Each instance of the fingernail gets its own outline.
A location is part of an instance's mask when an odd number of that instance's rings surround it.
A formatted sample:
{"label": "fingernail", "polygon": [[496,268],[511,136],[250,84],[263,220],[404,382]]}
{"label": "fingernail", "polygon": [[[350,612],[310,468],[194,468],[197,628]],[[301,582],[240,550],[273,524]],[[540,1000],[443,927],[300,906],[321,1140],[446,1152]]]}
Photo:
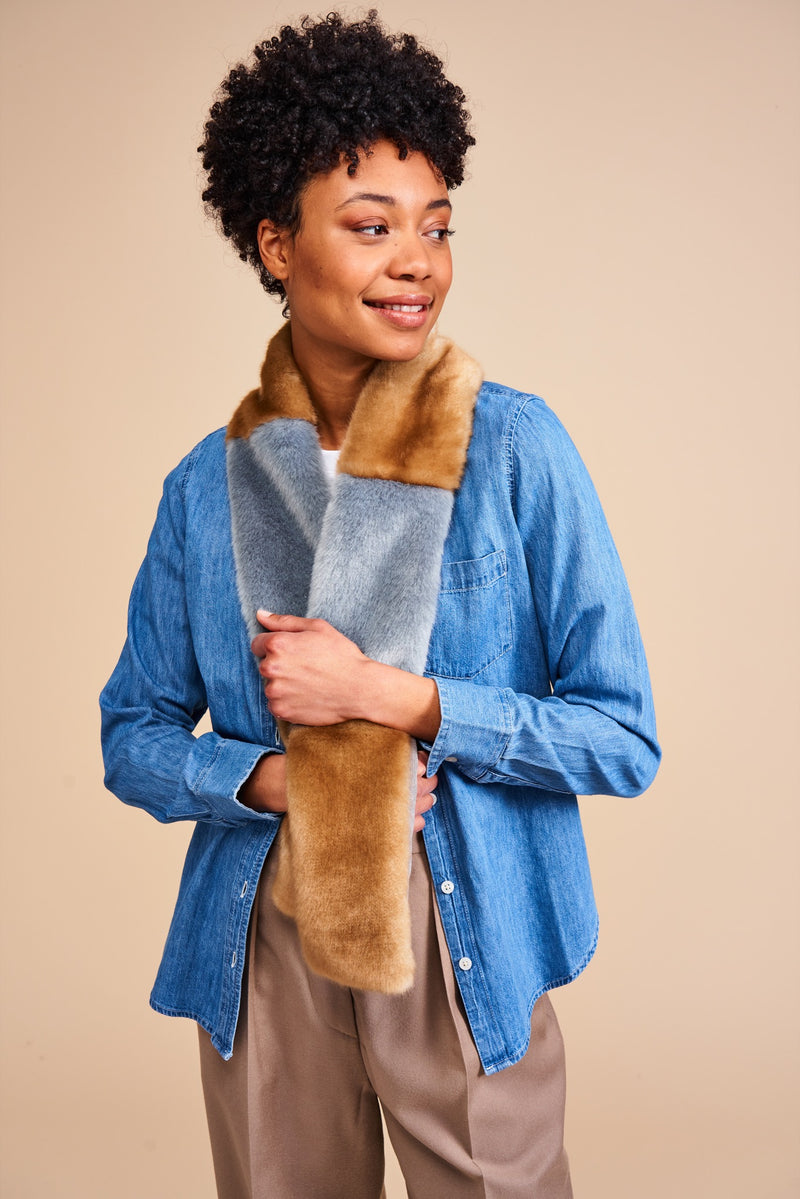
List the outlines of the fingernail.
{"label": "fingernail", "polygon": [[259,618],[264,617],[268,618],[273,614],[269,611],[260,607],[257,611],[257,615]]}

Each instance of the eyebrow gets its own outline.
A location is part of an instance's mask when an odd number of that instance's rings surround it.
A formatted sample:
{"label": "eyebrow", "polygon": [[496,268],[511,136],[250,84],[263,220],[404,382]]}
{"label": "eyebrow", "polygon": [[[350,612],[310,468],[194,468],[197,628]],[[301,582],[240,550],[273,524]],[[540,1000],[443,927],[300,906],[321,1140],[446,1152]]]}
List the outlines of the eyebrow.
{"label": "eyebrow", "polygon": [[[398,201],[392,196],[375,193],[361,192],[350,197],[336,208],[336,212],[351,204],[362,201],[384,204],[388,206],[396,206]],[[453,209],[449,199],[441,198],[430,201],[426,206],[426,211],[431,211],[443,208]]]}

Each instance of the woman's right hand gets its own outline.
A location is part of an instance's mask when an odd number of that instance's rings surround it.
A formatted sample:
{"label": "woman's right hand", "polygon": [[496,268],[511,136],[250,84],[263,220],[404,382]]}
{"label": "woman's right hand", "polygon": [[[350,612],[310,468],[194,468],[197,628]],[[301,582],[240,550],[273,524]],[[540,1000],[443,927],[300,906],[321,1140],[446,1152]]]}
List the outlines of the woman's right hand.
{"label": "woman's right hand", "polygon": [[286,768],[286,757],[284,753],[271,753],[265,755],[259,760],[248,778],[240,789],[237,797],[240,803],[257,812],[285,813],[287,809]]}
{"label": "woman's right hand", "polygon": [[[287,809],[286,766],[286,756],[282,753],[271,753],[261,758],[241,788],[237,798],[243,805],[257,812],[285,813]],[[414,831],[421,831],[425,824],[424,815],[436,802],[435,791],[437,776],[425,777],[428,755],[421,749],[418,753],[417,776],[417,790],[415,810]]]}

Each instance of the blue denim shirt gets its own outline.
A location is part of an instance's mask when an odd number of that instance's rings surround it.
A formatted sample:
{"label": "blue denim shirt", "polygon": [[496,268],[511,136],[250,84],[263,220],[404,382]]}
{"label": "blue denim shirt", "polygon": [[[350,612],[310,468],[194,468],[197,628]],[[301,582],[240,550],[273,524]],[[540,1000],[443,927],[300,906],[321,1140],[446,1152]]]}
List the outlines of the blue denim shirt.
{"label": "blue denim shirt", "polygon": [[[425,843],[455,973],[483,1066],[489,1074],[517,1061],[527,1050],[531,1009],[539,994],[574,979],[592,957],[597,935],[597,916],[575,794],[633,795],[648,787],[660,761],[646,661],[626,581],[593,486],[567,433],[541,399],[487,383],[480,391],[464,479],[458,492],[443,557],[440,598],[426,666],[441,695],[441,727],[430,749],[429,772],[439,774],[438,805],[426,816]],[[238,802],[238,791],[262,755],[282,748],[251,652],[236,590],[222,431],[202,441],[167,478],[155,526],[131,596],[127,644],[101,699],[107,786],[125,802],[143,807],[160,821],[196,821],[151,1004],[159,1011],[198,1020],[224,1058],[231,1056],[239,1005],[249,917],[264,860],[279,828],[280,816],[256,813]],[[213,730],[196,738],[192,730],[208,708]]]}

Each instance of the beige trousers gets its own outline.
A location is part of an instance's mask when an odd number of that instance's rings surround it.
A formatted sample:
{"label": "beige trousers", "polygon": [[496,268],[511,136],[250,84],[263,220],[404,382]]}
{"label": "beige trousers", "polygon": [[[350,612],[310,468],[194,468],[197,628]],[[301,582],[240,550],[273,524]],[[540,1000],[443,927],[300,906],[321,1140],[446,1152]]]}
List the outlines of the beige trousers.
{"label": "beige trousers", "polygon": [[310,972],[302,961],[294,923],[275,909],[270,897],[276,854],[270,853],[253,909],[242,1009],[231,1061],[224,1063],[200,1029],[201,1070],[219,1199],[381,1199],[384,1161],[379,1102],[411,1199],[570,1199],[572,1193],[563,1141],[565,1076],[562,1039],[553,1008],[546,994],[534,1006],[530,1049],[519,1063],[489,1077],[483,1072],[463,1010],[442,931],[422,839],[416,836],[410,885],[414,954],[417,966],[414,988],[404,996],[346,990]]}

